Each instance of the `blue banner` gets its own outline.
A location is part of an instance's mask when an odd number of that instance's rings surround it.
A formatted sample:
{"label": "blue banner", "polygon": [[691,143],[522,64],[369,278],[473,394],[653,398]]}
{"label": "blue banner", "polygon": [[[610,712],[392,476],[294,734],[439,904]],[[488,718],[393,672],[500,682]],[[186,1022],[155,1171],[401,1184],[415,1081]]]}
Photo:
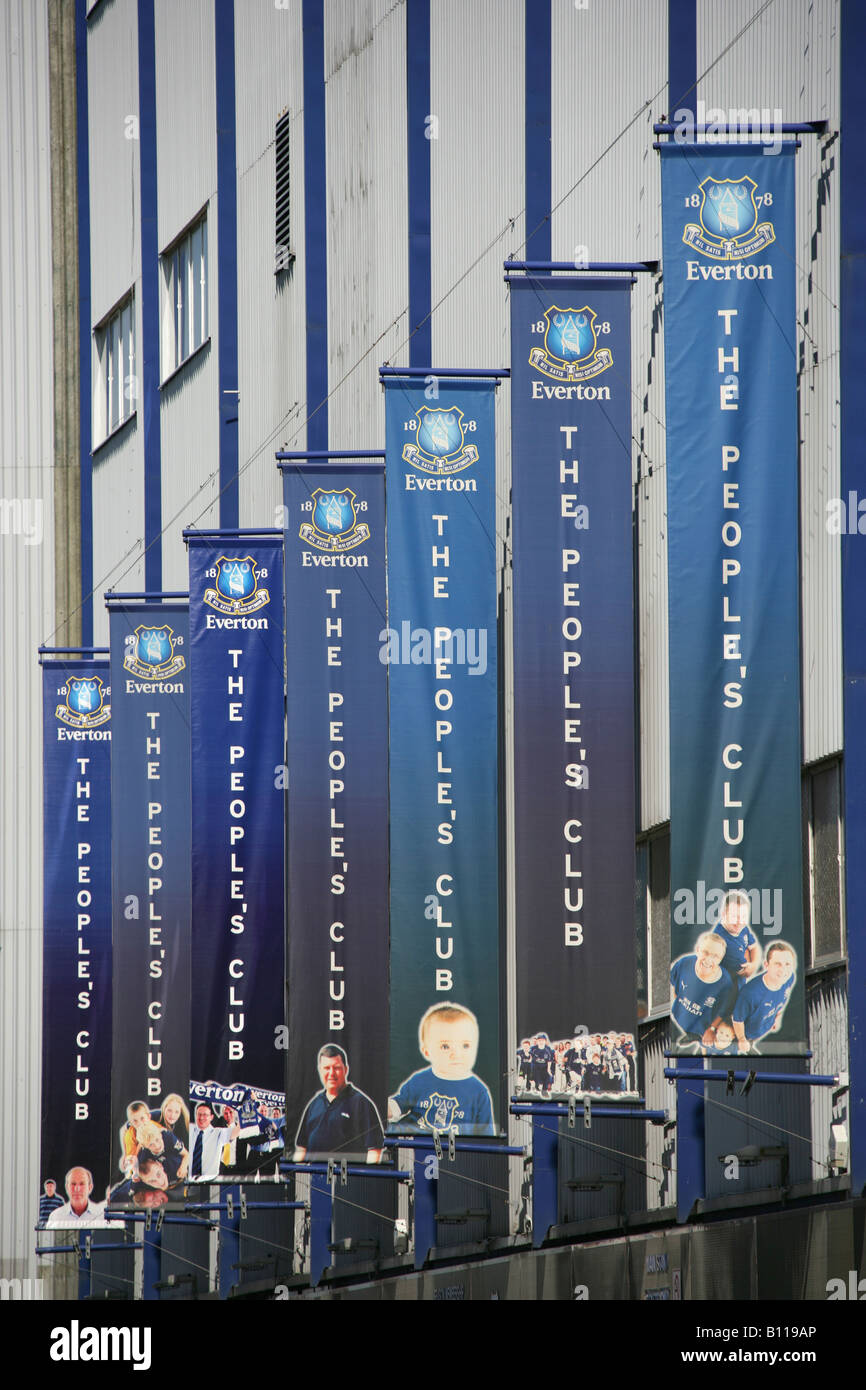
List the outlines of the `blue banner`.
{"label": "blue banner", "polygon": [[285,792],[282,538],[263,538],[260,533],[214,534],[187,532],[190,572],[190,669],[192,788],[191,1075],[199,1083],[240,1084],[283,1093],[285,1049],[284,1000],[284,808]]}
{"label": "blue banner", "polygon": [[635,818],[631,414],[630,279],[511,279],[515,783],[515,857],[518,1051],[513,1063],[516,1091],[632,1096],[637,1092],[634,905]]}
{"label": "blue banner", "polygon": [[670,639],[671,781],[671,930],[673,1043],[681,1049],[733,1054],[801,1051],[805,1039],[801,859],[797,396],[796,392],[794,148],[766,154],[750,146],[669,146],[662,148]]}
{"label": "blue banner", "polygon": [[379,1158],[383,1147],[382,1123],[388,1094],[387,1045],[389,997],[387,672],[380,658],[381,632],[386,627],[384,483],[382,466],[307,465],[284,469],[288,758],[289,772],[289,1075],[285,1129],[298,1159],[314,1153],[339,1152]]}
{"label": "blue banner", "polygon": [[111,696],[108,661],[77,659],[47,660],[43,667],[43,856],[44,890],[42,1125],[40,1188],[52,1204],[42,1207],[48,1226],[101,1224],[109,1176],[110,1090],[112,1012],[111,996],[111,824],[110,814]]}
{"label": "blue banner", "polygon": [[382,638],[382,659],[388,662],[390,713],[391,997],[389,1121],[394,1132],[450,1130],[459,1134],[492,1135],[499,1132],[496,1116],[501,1071],[499,1041],[498,884],[497,604],[495,514],[494,385],[438,379],[429,385],[395,381],[386,383],[386,468],[389,617]]}
{"label": "blue banner", "polygon": [[179,1185],[188,1170],[182,1158],[174,1165],[161,1135],[151,1142],[168,1160],[160,1160],[150,1183],[146,1169],[139,1174],[139,1153],[153,1153],[141,1136],[142,1126],[154,1121],[188,1156],[189,1136],[188,1090],[190,1074],[190,790],[189,619],[187,603],[151,601],[109,602],[112,691],[112,863],[113,993],[123,1006],[115,1011],[112,1057],[112,1169],[114,1180],[125,1184],[114,1195],[113,1202],[163,1183],[167,1174],[169,1188]]}

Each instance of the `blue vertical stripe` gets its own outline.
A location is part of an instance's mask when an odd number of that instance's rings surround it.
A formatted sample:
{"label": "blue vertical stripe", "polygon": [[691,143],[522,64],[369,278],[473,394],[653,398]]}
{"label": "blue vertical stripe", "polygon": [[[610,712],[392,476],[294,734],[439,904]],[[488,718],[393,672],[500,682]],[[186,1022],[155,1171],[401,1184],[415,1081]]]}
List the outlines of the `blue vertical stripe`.
{"label": "blue vertical stripe", "polygon": [[673,121],[678,108],[687,108],[694,113],[696,109],[696,95],[697,65],[696,0],[669,0],[668,7],[668,118]]}
{"label": "blue vertical stripe", "polygon": [[306,376],[307,412],[307,448],[328,449],[327,223],[326,151],[323,0],[303,0],[304,185],[305,195]]}
{"label": "blue vertical stripe", "polygon": [[551,153],[551,0],[525,0],[525,176],[526,198],[526,259],[548,261],[551,257],[551,230],[550,215],[552,199]]}
{"label": "blue vertical stripe", "polygon": [[234,0],[214,0],[217,146],[217,225],[218,259],[217,274],[219,323],[218,344],[220,507],[220,528],[230,528],[239,525],[238,457],[237,208]]}
{"label": "blue vertical stripe", "polygon": [[[866,374],[866,339],[861,308],[866,300],[866,129],[862,101],[862,76],[866,63],[866,11],[854,3],[845,3],[842,8],[841,61],[841,125],[845,135],[841,144],[841,324],[840,353],[841,497],[848,500],[850,491],[866,494],[866,470],[861,442],[866,431],[866,407],[861,386]],[[866,542],[860,534],[842,536],[844,775],[844,803],[848,980],[862,982],[866,968],[866,876],[863,869],[866,858],[866,741],[863,736],[866,716]],[[866,1004],[861,986],[849,990],[848,1014],[851,1084],[851,1179],[853,1192],[861,1192],[866,1182]]]}
{"label": "blue vertical stripe", "polygon": [[92,428],[90,237],[88,101],[86,0],[77,0],[75,18],[77,143],[76,149],[78,198],[77,209],[79,334],[79,407],[80,529],[81,641],[85,646],[93,642],[93,619]]}
{"label": "blue vertical stripe", "polygon": [[161,429],[159,383],[159,271],[157,205],[157,152],[154,0],[139,0],[138,15],[139,141],[141,206],[141,325],[142,339],[138,356],[139,400],[143,437],[144,475],[145,590],[158,591],[162,585]]}
{"label": "blue vertical stripe", "polygon": [[430,150],[433,127],[427,128],[431,102],[430,79],[430,0],[407,0],[406,41],[408,198],[409,242],[408,272],[409,290],[410,366],[429,365],[432,359],[431,190]]}

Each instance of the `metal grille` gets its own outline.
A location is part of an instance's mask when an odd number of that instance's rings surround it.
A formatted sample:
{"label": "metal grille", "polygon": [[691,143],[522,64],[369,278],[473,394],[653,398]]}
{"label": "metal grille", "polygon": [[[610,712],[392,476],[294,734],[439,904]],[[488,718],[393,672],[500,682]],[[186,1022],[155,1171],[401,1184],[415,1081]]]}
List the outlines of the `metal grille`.
{"label": "metal grille", "polygon": [[839,803],[839,764],[834,764],[812,775],[812,907],[814,959],[818,960],[839,954],[842,948],[840,880]]}
{"label": "metal grille", "polygon": [[294,256],[291,250],[290,179],[290,116],[287,111],[277,120],[275,136],[275,273],[288,268]]}
{"label": "metal grille", "polygon": [[668,831],[650,840],[650,924],[651,990],[650,1006],[653,1010],[666,1007],[669,1002],[670,990],[670,835]]}

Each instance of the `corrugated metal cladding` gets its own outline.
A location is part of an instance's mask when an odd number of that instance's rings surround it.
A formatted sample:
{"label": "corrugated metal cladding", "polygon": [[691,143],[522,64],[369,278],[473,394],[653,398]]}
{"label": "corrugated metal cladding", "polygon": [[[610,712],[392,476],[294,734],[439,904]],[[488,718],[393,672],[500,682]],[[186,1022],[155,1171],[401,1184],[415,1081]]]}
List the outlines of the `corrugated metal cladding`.
{"label": "corrugated metal cladding", "polygon": [[138,122],[137,0],[109,0],[94,11],[87,24],[89,162],[91,206],[91,321],[94,326],[132,289],[140,274],[140,180]]}
{"label": "corrugated metal cladding", "polygon": [[[160,253],[176,238],[216,192],[216,134],[214,20],[214,0],[154,0],[156,60],[157,154],[158,166],[158,236]],[[215,258],[211,255],[211,276],[215,275]]]}
{"label": "corrugated metal cladding", "polygon": [[[813,1055],[809,1068],[814,1074],[835,1075],[848,1071],[848,1023],[846,970],[844,966],[836,970],[823,972],[808,980],[807,995],[809,1038]],[[812,1149],[815,1178],[829,1176],[831,1126],[836,1123],[844,1125],[849,1134],[850,1093],[846,1090],[834,1105],[833,1089],[811,1088]]]}
{"label": "corrugated metal cladding", "polygon": [[[281,501],[281,483],[273,457],[275,449],[305,447],[305,326],[303,116],[301,0],[294,0],[290,8],[277,9],[271,0],[245,5],[235,29],[237,121],[238,211],[239,484],[241,525],[275,525],[275,508]],[[291,227],[290,248],[297,258],[291,266],[275,274],[275,129],[277,120],[286,110],[289,114]]]}
{"label": "corrugated metal cladding", "polygon": [[155,0],[158,220],[159,251],[163,251],[206,206],[207,210],[208,264],[208,322],[210,341],[161,389],[160,412],[162,467],[163,585],[168,589],[186,589],[188,582],[187,556],[180,534],[184,525],[219,526],[218,510],[214,503],[219,491],[218,347],[217,267],[218,263],[214,17],[214,0],[190,0],[181,5]]}
{"label": "corrugated metal cladding", "polygon": [[[112,0],[95,9],[87,25],[91,257],[91,331],[131,289],[135,294],[136,353],[141,348],[140,194],[137,11],[135,0]],[[93,459],[93,529],[94,643],[107,644],[108,626],[101,595],[108,587],[143,588],[143,566],[139,563],[144,525],[143,462],[141,431],[135,420],[96,450]]]}
{"label": "corrugated metal cladding", "polygon": [[406,172],[406,5],[388,0],[327,0],[325,7],[325,53],[328,243],[329,434],[332,448],[384,446],[384,412],[376,369],[386,359],[396,366],[409,360],[402,348],[407,339],[408,273],[408,214]]}
{"label": "corrugated metal cladding", "polygon": [[675,1206],[676,1201],[676,1173],[673,1123],[677,1119],[676,1086],[664,1076],[664,1069],[668,1064],[665,1054],[670,1044],[670,1025],[666,1018],[640,1027],[640,1066],[639,1083],[648,1109],[668,1111],[668,1121],[663,1125],[646,1124],[645,1164],[646,1168],[646,1210]]}
{"label": "corrugated metal cladding", "polygon": [[[666,109],[667,6],[664,0],[641,5],[639,31],[634,7],[625,0],[579,9],[565,0],[554,0],[552,11],[552,251],[553,260],[625,261],[661,259],[660,183],[652,125]],[[640,274],[632,292],[632,418],[634,477],[636,485],[638,586],[636,596],[640,637],[640,826],[645,829],[662,822],[669,816],[668,637],[663,365],[659,278]]]}
{"label": "corrugated metal cladding", "polygon": [[804,136],[797,160],[797,303],[801,457],[802,641],[804,761],[809,762],[838,751],[842,745],[842,700],[840,538],[826,533],[827,502],[839,496],[839,313],[838,147],[840,0],[817,0],[808,4],[773,4],[750,26],[756,8],[746,0],[721,6],[698,0],[698,74],[710,69],[698,84],[698,95],[710,108],[768,107],[782,122],[826,118],[830,127],[826,139]]}
{"label": "corrugated metal cladding", "polygon": [[[137,416],[94,453],[93,462],[93,524],[94,644],[106,646],[108,642],[108,619],[103,600],[104,593],[109,588],[131,591],[144,588],[143,538],[144,532],[144,496],[141,430]],[[140,333],[140,316],[135,330]]]}
{"label": "corrugated metal cladding", "polygon": [[[0,944],[3,964],[0,973],[0,1114],[14,1116],[4,1158],[3,1200],[0,1204],[0,1277],[36,1277],[33,1228],[37,1197],[41,1047],[41,822],[41,673],[36,660],[36,646],[53,638],[54,593],[52,315],[51,217],[47,7],[27,0],[11,0],[0,9],[0,114],[4,136],[0,149],[0,185],[3,191],[3,234],[0,243],[0,452],[3,461],[2,480],[3,535],[0,539],[0,624],[4,645],[4,697],[0,711],[0,803],[2,809],[3,871],[0,875]],[[15,522],[16,514],[28,526],[29,538]]]}

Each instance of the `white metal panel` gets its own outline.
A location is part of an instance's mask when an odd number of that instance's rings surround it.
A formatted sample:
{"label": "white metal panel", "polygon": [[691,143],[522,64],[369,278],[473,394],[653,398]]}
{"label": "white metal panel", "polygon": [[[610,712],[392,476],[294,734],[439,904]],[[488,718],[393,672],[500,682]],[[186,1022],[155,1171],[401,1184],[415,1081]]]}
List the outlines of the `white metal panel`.
{"label": "white metal panel", "polygon": [[[640,24],[628,0],[579,9],[565,0],[554,0],[552,11],[552,256],[553,260],[630,261],[661,260],[660,179],[652,129],[666,103],[667,7],[663,0],[641,5]],[[639,633],[640,769],[640,825],[648,829],[669,817],[668,636],[664,387],[660,280],[641,273],[632,291],[632,424],[637,540],[636,619]]]}
{"label": "white metal panel", "polygon": [[157,129],[158,237],[161,253],[208,202],[216,190],[216,116],[214,18],[214,0],[154,0]]}
{"label": "white metal panel", "polygon": [[[325,7],[325,52],[328,242],[329,437],[334,448],[383,447],[384,419],[377,369],[385,359],[396,365],[409,359],[399,351],[407,336],[408,282],[408,216],[406,162],[406,59],[405,8],[384,0],[327,0]],[[319,404],[307,401],[308,412]]]}
{"label": "white metal panel", "polygon": [[91,219],[91,326],[100,322],[132,286],[140,271],[140,176],[138,122],[137,0],[113,0],[98,7],[87,22],[89,172]]}
{"label": "white metal panel", "polygon": [[136,419],[120,430],[94,455],[92,485],[93,509],[94,645],[108,645],[108,618],[103,599],[106,590],[112,587],[126,592],[144,589],[144,500],[143,451],[140,419]]}
{"label": "white metal panel", "polygon": [[699,82],[698,95],[708,109],[766,108],[772,120],[788,122],[825,118],[831,127],[827,139],[802,136],[796,171],[797,362],[800,414],[802,665],[804,761],[810,762],[838,751],[842,745],[842,688],[840,538],[827,533],[827,503],[839,496],[839,222],[838,218],[839,0],[790,0],[786,5],[772,5],[758,18],[754,0],[734,0],[723,6],[699,0],[697,33]]}
{"label": "white metal panel", "polygon": [[[276,8],[271,0],[258,0],[243,6],[241,23],[236,23],[236,58],[238,197],[238,316],[240,521],[242,525],[275,525],[275,509],[281,500],[281,485],[273,454],[278,448],[303,448],[306,440],[303,112],[301,2],[295,0],[286,8]],[[275,122],[287,110],[290,118],[291,248],[297,258],[291,268],[275,275]]]}
{"label": "white metal panel", "polygon": [[524,6],[521,0],[478,0],[469,7],[458,0],[433,0],[431,7],[431,106],[436,138],[431,140],[432,349],[435,365],[482,367],[507,365],[510,354],[508,291],[503,281],[502,262],[510,256],[523,254],[525,197],[523,155],[525,137],[524,62]]}
{"label": "white metal panel", "polygon": [[7,1117],[0,1213],[0,1278],[33,1278],[43,1274],[32,1253],[39,1192],[39,1143],[41,1040],[42,878],[41,674],[36,657],[37,645],[54,640],[53,412],[51,214],[47,10],[29,0],[10,0],[0,8],[0,115],[4,137],[0,145],[0,186],[3,190],[3,232],[0,243],[0,452],[2,463],[3,533],[0,537],[0,629],[3,633],[4,695],[0,712],[0,808],[3,848],[0,882],[0,1057],[0,1113]]}

